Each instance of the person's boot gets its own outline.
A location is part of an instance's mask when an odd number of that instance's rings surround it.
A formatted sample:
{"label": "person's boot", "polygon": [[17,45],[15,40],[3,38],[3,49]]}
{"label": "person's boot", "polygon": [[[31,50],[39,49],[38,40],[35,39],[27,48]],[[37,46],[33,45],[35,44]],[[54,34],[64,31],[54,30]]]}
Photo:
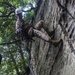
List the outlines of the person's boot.
{"label": "person's boot", "polygon": [[50,40],[50,44],[51,43],[56,47],[61,43],[64,41],[61,39],[58,40]]}

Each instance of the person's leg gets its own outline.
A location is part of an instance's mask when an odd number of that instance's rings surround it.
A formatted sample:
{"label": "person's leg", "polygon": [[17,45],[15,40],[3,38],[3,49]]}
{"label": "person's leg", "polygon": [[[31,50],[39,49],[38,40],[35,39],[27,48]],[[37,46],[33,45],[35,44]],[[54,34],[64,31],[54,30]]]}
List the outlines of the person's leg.
{"label": "person's leg", "polygon": [[44,20],[40,20],[34,27],[35,29],[40,30],[41,30],[42,27],[46,32],[47,32],[49,36],[51,36],[55,33],[55,29],[52,31],[50,31],[48,27],[45,23]]}
{"label": "person's leg", "polygon": [[34,29],[33,28],[34,34],[35,36],[40,38],[45,41],[48,42],[52,43],[54,45],[58,45],[62,40],[61,39],[57,40],[52,40],[49,36],[38,30]]}
{"label": "person's leg", "polygon": [[34,29],[33,28],[34,34],[34,36],[38,37],[47,42],[49,42],[50,38],[48,35],[46,35],[42,32],[38,30]]}

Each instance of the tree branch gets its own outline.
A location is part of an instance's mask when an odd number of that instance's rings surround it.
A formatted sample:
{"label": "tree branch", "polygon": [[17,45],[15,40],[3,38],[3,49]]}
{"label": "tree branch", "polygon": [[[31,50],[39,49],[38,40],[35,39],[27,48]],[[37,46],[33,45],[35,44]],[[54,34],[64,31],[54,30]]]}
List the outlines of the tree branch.
{"label": "tree branch", "polygon": [[17,42],[20,42],[22,40],[18,40],[14,41],[6,43],[0,43],[0,45],[6,45],[13,44]]}
{"label": "tree branch", "polygon": [[13,12],[14,14],[14,12],[16,8],[16,7],[11,4],[7,2],[2,2],[2,4],[4,4],[11,8],[13,8],[12,12],[11,10],[7,15],[1,15],[0,17],[9,17]]}
{"label": "tree branch", "polygon": [[65,11],[74,19],[75,19],[65,6],[61,5],[62,4],[58,1],[60,0],[56,0],[57,3],[59,7]]}
{"label": "tree branch", "polygon": [[32,9],[33,11],[37,8],[32,8],[28,10],[21,10],[24,12],[30,12]]}
{"label": "tree branch", "polygon": [[16,7],[11,4],[7,2],[3,2],[1,3],[7,5],[11,8],[16,9]]}
{"label": "tree branch", "polygon": [[14,14],[14,11],[10,11],[7,15],[1,15],[0,17],[9,17],[13,12]]}

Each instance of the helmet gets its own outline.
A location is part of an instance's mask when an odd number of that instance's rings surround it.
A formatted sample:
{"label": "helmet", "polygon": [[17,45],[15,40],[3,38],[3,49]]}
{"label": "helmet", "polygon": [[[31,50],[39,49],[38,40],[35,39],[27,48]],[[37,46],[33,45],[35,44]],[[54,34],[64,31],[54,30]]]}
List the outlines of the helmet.
{"label": "helmet", "polygon": [[19,9],[18,7],[15,11],[15,14],[19,14],[23,12],[22,11],[21,6]]}

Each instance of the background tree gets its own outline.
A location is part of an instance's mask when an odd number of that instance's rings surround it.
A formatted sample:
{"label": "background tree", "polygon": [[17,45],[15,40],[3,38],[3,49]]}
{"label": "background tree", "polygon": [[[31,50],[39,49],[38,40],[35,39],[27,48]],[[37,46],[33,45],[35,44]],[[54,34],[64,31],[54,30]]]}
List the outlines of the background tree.
{"label": "background tree", "polygon": [[[0,74],[3,75],[24,75],[25,69],[27,65],[27,60],[28,54],[22,44],[20,40],[20,38],[19,40],[15,34],[15,25],[16,19],[14,13],[14,9],[20,7],[22,7],[23,10],[29,10],[30,8],[30,7],[28,3],[30,2],[34,4],[35,5],[34,1],[32,0],[0,0],[0,54],[2,54],[2,62],[0,66]],[[33,12],[34,11],[30,11],[30,12],[23,13],[25,21],[26,20],[30,20],[32,18]]]}

